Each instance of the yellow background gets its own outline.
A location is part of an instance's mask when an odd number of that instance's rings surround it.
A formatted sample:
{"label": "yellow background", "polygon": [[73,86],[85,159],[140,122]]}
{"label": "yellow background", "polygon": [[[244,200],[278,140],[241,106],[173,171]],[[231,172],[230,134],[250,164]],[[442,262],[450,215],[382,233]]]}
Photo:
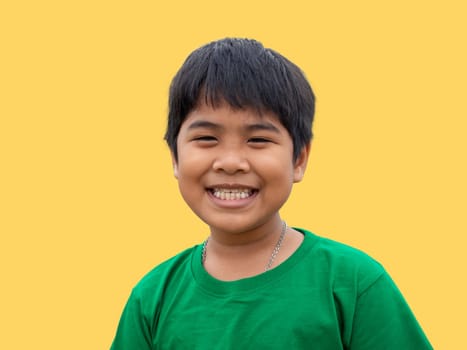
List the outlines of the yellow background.
{"label": "yellow background", "polygon": [[205,238],[207,230],[183,203],[173,177],[168,152],[162,139],[165,125],[168,84],[188,53],[206,42],[226,36],[254,37],[288,57],[304,69],[318,97],[314,144],[306,180],[297,186],[282,213],[287,222],[360,248],[384,264],[401,289],[436,349],[465,349],[466,275],[466,111],[466,11],[462,1],[363,1],[193,1],[164,3],[155,1],[44,1],[3,1],[0,6],[0,270],[0,349],[108,349],[122,309],[132,287],[152,266]]}

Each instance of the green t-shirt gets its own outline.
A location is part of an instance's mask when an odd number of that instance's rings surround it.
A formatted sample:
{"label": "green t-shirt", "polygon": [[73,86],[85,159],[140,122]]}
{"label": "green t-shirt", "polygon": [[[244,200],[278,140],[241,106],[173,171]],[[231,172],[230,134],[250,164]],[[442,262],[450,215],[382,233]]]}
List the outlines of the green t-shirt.
{"label": "green t-shirt", "polygon": [[111,350],[188,349],[192,350],[299,349],[335,350],[340,349],[363,350],[393,349],[402,350],[423,350],[432,348],[398,289],[380,264],[358,250],[299,229],[305,235],[302,244],[290,258],[275,268],[257,276],[230,282],[219,281],[208,274],[201,264],[201,245],[196,246],[183,252],[158,266],[144,277],[133,290],[122,315]]}

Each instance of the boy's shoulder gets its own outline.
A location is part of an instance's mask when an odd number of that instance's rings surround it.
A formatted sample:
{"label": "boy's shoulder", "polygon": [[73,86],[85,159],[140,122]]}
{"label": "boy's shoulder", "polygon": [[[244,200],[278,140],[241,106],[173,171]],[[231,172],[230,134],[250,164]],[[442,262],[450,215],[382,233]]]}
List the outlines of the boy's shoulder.
{"label": "boy's shoulder", "polygon": [[153,293],[164,286],[167,283],[185,273],[190,270],[190,266],[193,252],[199,246],[197,245],[186,249],[172,257],[160,263],[142,277],[133,289],[133,294],[138,294]]}
{"label": "boy's shoulder", "polygon": [[381,267],[381,264],[365,252],[348,244],[337,241],[327,237],[318,235],[305,229],[299,228],[295,228],[299,231],[312,238],[314,242],[313,250],[318,254],[329,259],[330,262],[344,262],[349,263],[352,265],[372,265]]}
{"label": "boy's shoulder", "polygon": [[308,265],[313,266],[312,269],[319,269],[331,279],[350,282],[352,279],[359,284],[359,290],[364,289],[386,274],[386,272],[382,264],[363,251],[347,244],[342,243],[326,237],[318,236],[311,232],[303,229],[297,229],[303,232],[315,241],[308,257],[309,261]]}
{"label": "boy's shoulder", "polygon": [[375,259],[362,250],[353,246],[349,244],[334,240],[323,236],[319,236],[319,249],[324,253],[334,257],[334,258],[347,260],[364,263],[374,263],[380,265]]}

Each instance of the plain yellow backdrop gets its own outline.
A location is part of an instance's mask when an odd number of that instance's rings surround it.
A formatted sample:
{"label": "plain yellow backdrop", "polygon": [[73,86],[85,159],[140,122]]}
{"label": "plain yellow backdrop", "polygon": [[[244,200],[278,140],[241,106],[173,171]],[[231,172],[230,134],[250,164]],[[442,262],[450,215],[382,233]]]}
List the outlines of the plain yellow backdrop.
{"label": "plain yellow backdrop", "polygon": [[466,286],[466,149],[466,9],[463,1],[286,1],[177,1],[164,3],[155,1],[4,1],[0,6],[0,267],[0,349],[105,349],[110,346],[123,306],[133,285],[156,264],[205,238],[208,230],[190,211],[180,198],[163,137],[166,118],[168,84],[189,52],[208,41],[228,36],[253,37],[284,54],[304,70],[318,95],[315,136],[309,167],[303,183],[298,184],[282,213],[287,222],[360,248],[384,264],[401,289],[436,349],[465,349]]}

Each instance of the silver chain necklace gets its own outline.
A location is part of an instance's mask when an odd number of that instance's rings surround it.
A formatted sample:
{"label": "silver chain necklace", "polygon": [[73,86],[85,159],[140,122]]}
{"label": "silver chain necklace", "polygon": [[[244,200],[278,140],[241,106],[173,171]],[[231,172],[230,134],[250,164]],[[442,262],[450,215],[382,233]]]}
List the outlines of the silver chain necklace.
{"label": "silver chain necklace", "polygon": [[[264,270],[264,271],[268,271],[271,267],[275,259],[279,252],[284,239],[287,227],[287,226],[284,220],[282,223],[282,228],[280,236],[274,248],[267,264]],[[203,243],[201,259],[202,265],[204,265],[206,260],[207,250],[206,250],[209,240],[209,236]]]}

